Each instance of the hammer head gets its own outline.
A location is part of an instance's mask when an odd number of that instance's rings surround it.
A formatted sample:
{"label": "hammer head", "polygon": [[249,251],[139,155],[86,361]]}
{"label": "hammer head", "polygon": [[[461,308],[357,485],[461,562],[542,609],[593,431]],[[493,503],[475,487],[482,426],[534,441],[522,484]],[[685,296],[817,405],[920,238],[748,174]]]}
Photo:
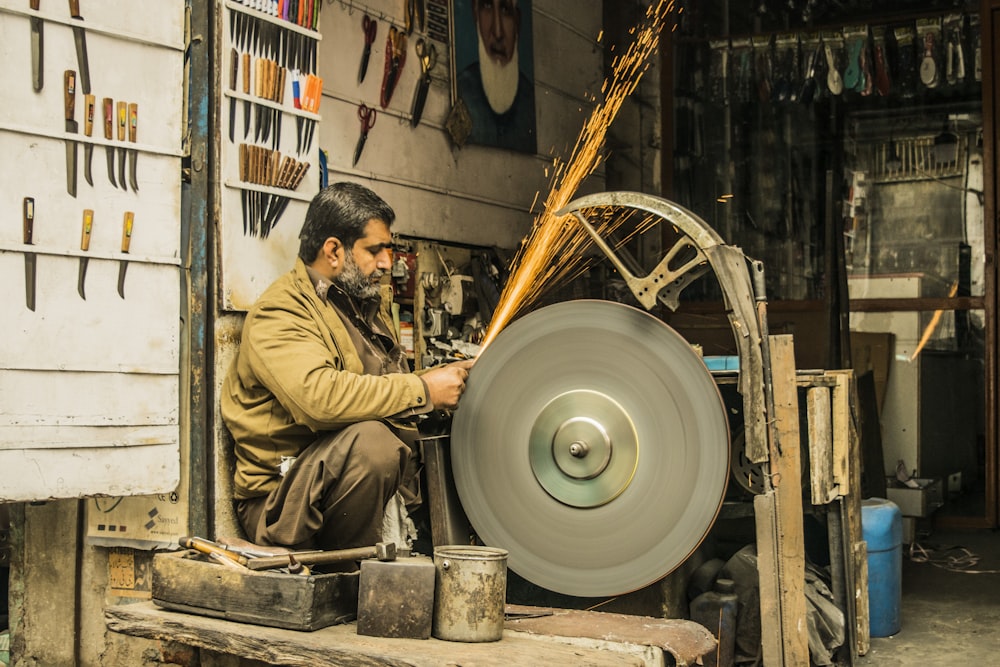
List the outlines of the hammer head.
{"label": "hammer head", "polygon": [[396,560],[397,551],[395,542],[378,542],[375,546],[377,560],[382,561],[391,561]]}

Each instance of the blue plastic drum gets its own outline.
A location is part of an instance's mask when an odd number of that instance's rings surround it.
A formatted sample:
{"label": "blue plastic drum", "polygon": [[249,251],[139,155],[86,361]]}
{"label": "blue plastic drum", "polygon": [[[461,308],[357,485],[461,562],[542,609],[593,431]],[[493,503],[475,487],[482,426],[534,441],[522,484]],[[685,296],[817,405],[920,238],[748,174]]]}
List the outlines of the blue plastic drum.
{"label": "blue plastic drum", "polygon": [[862,500],[862,533],[867,546],[870,636],[875,637],[888,637],[900,632],[902,545],[902,516],[899,507],[887,499],[871,498]]}

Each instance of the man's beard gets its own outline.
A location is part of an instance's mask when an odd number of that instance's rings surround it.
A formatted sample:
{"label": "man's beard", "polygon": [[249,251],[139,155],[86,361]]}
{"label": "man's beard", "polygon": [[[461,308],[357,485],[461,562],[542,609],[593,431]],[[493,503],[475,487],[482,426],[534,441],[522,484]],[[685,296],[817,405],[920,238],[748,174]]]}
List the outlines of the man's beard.
{"label": "man's beard", "polygon": [[500,63],[493,59],[488,52],[481,36],[479,36],[479,65],[483,89],[492,110],[499,115],[507,112],[513,104],[517,94],[519,78],[518,59],[518,52],[515,47],[511,59],[505,64]]}
{"label": "man's beard", "polygon": [[362,300],[377,298],[381,295],[379,283],[383,272],[377,269],[370,275],[366,276],[352,257],[348,253],[345,258],[345,265],[342,271],[334,278],[334,282],[350,297]]}

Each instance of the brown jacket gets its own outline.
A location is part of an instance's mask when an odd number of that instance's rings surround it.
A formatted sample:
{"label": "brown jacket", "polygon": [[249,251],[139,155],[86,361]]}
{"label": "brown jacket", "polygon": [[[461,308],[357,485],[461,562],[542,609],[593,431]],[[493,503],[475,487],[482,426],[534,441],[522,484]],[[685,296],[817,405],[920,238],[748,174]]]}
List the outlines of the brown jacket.
{"label": "brown jacket", "polygon": [[[241,499],[265,495],[278,486],[281,457],[294,457],[323,433],[359,422],[427,411],[426,386],[416,374],[400,373],[379,376],[363,374],[361,360],[339,315],[317,295],[302,259],[297,259],[294,269],[275,281],[247,313],[239,349],[221,388],[221,414],[236,443],[235,497]],[[388,288],[383,296],[381,319],[390,324]]]}

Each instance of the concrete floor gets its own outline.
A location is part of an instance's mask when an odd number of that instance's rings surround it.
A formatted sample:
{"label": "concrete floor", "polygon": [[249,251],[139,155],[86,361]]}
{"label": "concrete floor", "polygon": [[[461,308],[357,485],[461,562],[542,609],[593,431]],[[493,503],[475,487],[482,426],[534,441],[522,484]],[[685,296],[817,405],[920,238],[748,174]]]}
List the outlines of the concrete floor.
{"label": "concrete floor", "polygon": [[994,531],[933,533],[927,536],[919,535],[916,544],[934,550],[930,556],[959,555],[957,551],[943,551],[948,547],[963,547],[979,558],[978,563],[966,569],[985,572],[978,574],[948,570],[929,563],[921,563],[907,557],[908,549],[904,544],[901,619],[901,631],[892,637],[872,639],[870,652],[855,662],[860,667],[890,667],[919,665],[923,667],[952,667],[956,665],[1000,665],[1000,533]]}

